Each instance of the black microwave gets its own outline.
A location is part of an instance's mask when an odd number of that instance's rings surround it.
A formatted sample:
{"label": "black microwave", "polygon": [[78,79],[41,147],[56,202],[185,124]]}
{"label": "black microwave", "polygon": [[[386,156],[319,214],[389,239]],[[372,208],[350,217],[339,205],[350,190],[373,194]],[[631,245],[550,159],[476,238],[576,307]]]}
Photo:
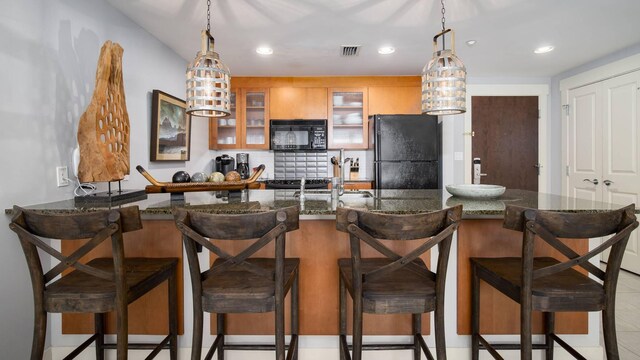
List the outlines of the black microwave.
{"label": "black microwave", "polygon": [[282,120],[272,119],[270,122],[270,150],[282,150],[286,151],[299,150],[327,150],[327,120]]}

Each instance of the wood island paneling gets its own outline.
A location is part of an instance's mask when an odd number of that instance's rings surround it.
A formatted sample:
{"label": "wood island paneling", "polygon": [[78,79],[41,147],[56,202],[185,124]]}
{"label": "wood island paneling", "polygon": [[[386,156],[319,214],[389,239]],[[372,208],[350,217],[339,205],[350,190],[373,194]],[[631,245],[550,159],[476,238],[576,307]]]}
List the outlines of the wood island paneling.
{"label": "wood island paneling", "polygon": [[[178,317],[179,329],[178,334],[184,334],[183,327],[184,312],[183,295],[182,240],[173,220],[149,220],[143,222],[143,229],[124,234],[125,257],[175,257],[179,259],[177,267],[178,299]],[[128,306],[129,334],[146,334],[163,335],[168,333],[168,308],[167,283],[165,282]],[[92,314],[62,314],[62,334],[94,334],[94,318]],[[83,261],[97,257],[111,257],[111,243],[108,239],[80,260]],[[70,254],[87,241],[62,241],[61,250],[66,255]],[[110,312],[107,316],[106,333],[115,333],[115,314]]]}
{"label": "wood island paneling", "polygon": [[[457,323],[458,334],[463,335],[471,334],[471,274],[470,257],[520,257],[522,252],[522,233],[502,228],[503,219],[483,219],[481,220],[463,220],[458,230],[457,283],[458,298]],[[485,334],[520,334],[520,312],[518,304],[485,283],[481,280],[480,297],[480,333]],[[583,312],[556,313],[556,333],[575,334],[588,334],[588,314]],[[564,259],[562,255],[542,240],[537,237],[534,256],[548,256]],[[579,253],[585,253],[588,249],[588,240],[573,239],[563,241]],[[542,333],[542,314],[535,311],[533,319],[533,333]]]}

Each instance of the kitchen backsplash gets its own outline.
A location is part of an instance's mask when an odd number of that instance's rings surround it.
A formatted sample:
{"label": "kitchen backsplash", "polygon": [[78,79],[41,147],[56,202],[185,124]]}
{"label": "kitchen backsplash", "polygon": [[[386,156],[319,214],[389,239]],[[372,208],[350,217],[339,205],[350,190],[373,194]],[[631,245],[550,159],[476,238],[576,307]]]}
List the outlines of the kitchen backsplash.
{"label": "kitchen backsplash", "polygon": [[[218,150],[214,151],[210,151],[211,159],[207,169],[202,170],[206,172],[212,172],[215,157],[223,154],[227,154],[235,159],[237,153],[249,153],[249,164],[251,168],[256,167],[261,164],[265,164],[266,168],[262,175],[261,179],[275,179],[275,173],[274,163],[275,157],[274,151],[254,150]],[[371,151],[359,150],[345,150],[345,157],[359,159],[359,179],[373,179],[373,169],[369,169],[367,161],[367,155],[371,157],[374,155]],[[329,150],[326,152],[328,163],[326,177],[332,176],[332,168],[330,162],[332,156],[339,156],[339,150]],[[345,179],[349,179],[348,165],[345,168]]]}

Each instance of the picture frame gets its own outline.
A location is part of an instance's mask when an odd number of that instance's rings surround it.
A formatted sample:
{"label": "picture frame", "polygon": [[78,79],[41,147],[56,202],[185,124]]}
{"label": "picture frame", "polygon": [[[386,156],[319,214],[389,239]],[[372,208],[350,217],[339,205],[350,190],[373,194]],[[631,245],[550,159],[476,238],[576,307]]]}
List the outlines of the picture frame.
{"label": "picture frame", "polygon": [[186,161],[190,160],[191,117],[186,112],[186,102],[178,98],[156,89],[154,89],[152,95],[151,137],[150,142],[150,161]]}

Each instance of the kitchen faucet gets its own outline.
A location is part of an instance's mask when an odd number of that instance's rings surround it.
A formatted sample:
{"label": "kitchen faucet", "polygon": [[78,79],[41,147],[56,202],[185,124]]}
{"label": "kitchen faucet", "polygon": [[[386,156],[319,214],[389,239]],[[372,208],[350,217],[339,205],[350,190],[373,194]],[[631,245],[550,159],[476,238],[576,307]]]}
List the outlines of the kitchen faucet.
{"label": "kitchen faucet", "polygon": [[338,195],[340,196],[344,194],[344,173],[343,164],[344,164],[352,160],[352,158],[345,158],[344,155],[344,149],[340,149],[340,157],[338,162],[338,166],[340,170],[339,179],[340,177],[338,188]]}

